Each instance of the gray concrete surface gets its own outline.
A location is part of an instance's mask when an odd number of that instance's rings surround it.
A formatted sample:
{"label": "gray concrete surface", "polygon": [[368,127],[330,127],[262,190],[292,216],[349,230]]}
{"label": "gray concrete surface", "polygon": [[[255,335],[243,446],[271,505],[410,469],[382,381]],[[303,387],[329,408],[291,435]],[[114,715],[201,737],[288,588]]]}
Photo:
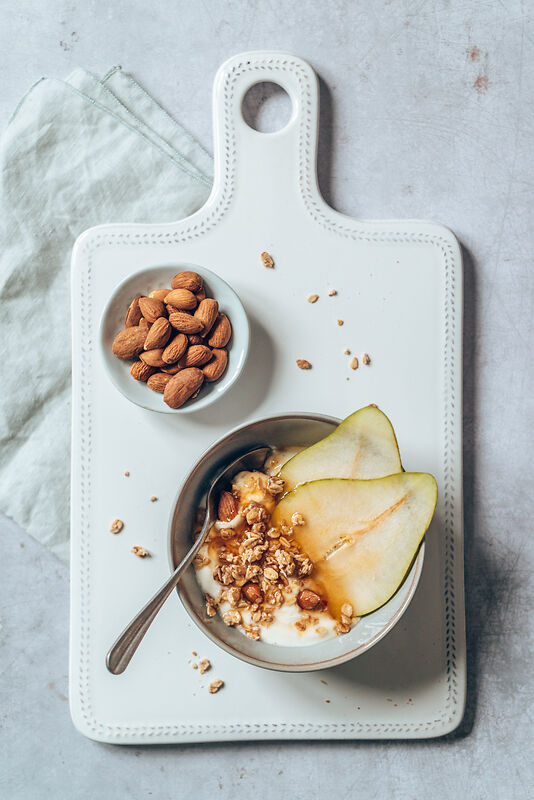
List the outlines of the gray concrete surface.
{"label": "gray concrete surface", "polygon": [[253,798],[257,797],[332,798],[513,800],[532,797],[532,625],[530,615],[533,585],[532,505],[533,345],[533,307],[534,61],[532,4],[521,0],[473,2],[422,0],[391,2],[236,0],[232,2],[173,0],[95,2],[74,0],[5,0],[0,6],[0,51],[2,55],[1,121],[5,120],[25,90],[42,74],[62,76],[79,64],[99,73],[120,62],[209,149],[211,145],[210,91],[215,69],[227,56],[246,49],[272,48],[292,51],[310,60],[322,77],[321,181],[324,195],[337,208],[354,216],[431,218],[452,227],[465,246],[465,497],[469,699],[464,725],[449,739],[406,743],[296,743],[133,748],[101,745],[85,740],[72,728],[67,706],[68,570],[7,519],[0,520],[3,547],[1,593],[0,795],[10,800],[121,798]]}

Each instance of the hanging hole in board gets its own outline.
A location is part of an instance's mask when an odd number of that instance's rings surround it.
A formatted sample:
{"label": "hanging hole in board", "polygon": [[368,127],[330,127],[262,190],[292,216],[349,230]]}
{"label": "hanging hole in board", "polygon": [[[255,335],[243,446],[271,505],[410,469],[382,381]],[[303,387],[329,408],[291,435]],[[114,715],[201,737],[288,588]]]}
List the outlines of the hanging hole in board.
{"label": "hanging hole in board", "polygon": [[259,82],[249,88],[243,99],[242,106],[242,112],[245,122],[254,130],[264,133],[274,133],[284,128],[290,120],[292,111],[292,101],[287,92],[278,84],[271,82]]}

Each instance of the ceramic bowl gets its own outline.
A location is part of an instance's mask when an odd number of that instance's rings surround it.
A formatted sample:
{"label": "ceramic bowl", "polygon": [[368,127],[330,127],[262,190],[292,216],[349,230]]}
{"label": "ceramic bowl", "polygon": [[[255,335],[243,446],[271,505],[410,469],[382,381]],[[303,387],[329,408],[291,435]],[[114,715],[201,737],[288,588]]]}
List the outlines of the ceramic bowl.
{"label": "ceramic bowl", "polygon": [[[424,556],[424,545],[422,545],[405,579],[393,597],[381,608],[363,617],[349,633],[311,645],[291,647],[274,645],[252,640],[235,628],[227,626],[219,615],[209,619],[206,613],[203,593],[196,580],[194,567],[186,571],[177,589],[181,600],[192,619],[205,634],[225,651],[250,664],[268,669],[291,672],[306,672],[335,666],[354,658],[372,647],[394,627],[410,603],[420,578]],[[191,546],[191,534],[195,513],[216,471],[243,452],[262,445],[281,447],[313,444],[332,432],[339,420],[328,416],[304,414],[286,414],[260,420],[243,426],[226,435],[206,452],[197,463],[179,490],[169,525],[169,549],[171,566],[173,570]]]}
{"label": "ceramic bowl", "polygon": [[[120,392],[130,401],[144,408],[164,413],[182,414],[200,410],[216,401],[234,384],[243,370],[249,347],[250,333],[247,315],[237,294],[222,278],[205,268],[195,264],[174,262],[170,265],[154,266],[140,270],[119,284],[109,299],[102,313],[100,328],[100,343],[102,355],[109,378]],[[112,352],[112,344],[116,335],[124,326],[124,318],[131,300],[138,294],[148,295],[154,289],[170,287],[172,276],[183,270],[191,270],[201,274],[208,296],[218,300],[220,310],[229,317],[232,327],[232,336],[227,346],[228,354],[228,365],[224,374],[219,380],[211,383],[204,383],[198,396],[177,409],[173,409],[165,404],[162,395],[151,390],[145,383],[134,380],[129,373],[132,362],[119,359]]]}

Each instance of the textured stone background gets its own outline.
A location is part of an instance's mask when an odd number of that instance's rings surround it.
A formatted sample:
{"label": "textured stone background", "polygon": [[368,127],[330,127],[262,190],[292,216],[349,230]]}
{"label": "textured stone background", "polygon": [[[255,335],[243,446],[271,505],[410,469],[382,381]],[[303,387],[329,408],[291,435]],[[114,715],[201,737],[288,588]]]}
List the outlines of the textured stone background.
{"label": "textured stone background", "polygon": [[534,413],[532,309],[533,304],[534,66],[532,4],[518,0],[464,3],[457,0],[348,1],[170,0],[96,2],[92,0],[4,0],[0,6],[0,51],[2,55],[1,121],[5,121],[29,85],[43,74],[62,77],[79,64],[98,73],[119,62],[210,150],[211,146],[210,86],[219,63],[239,50],[266,48],[292,51],[309,60],[323,79],[320,172],[323,193],[336,208],[353,216],[429,218],[453,228],[465,246],[465,510],[469,691],[467,715],[461,729],[449,739],[408,743],[300,743],[124,748],[85,741],[72,727],[67,707],[68,570],[12,523],[0,518],[3,548],[1,592],[0,793],[9,800],[50,798],[185,797],[250,798],[255,796],[381,798],[400,800],[455,798],[514,800],[531,795],[534,780],[529,729],[532,712],[532,622],[529,614],[533,585],[531,448]]}

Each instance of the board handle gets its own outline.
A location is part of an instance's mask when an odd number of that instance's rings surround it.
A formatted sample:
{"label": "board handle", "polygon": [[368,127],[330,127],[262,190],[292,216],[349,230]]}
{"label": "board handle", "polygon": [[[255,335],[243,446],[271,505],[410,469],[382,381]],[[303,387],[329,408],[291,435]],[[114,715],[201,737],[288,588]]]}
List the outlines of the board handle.
{"label": "board handle", "polygon": [[[319,111],[318,79],[312,67],[304,60],[286,53],[265,51],[253,51],[234,56],[220,67],[215,78],[213,94],[214,128],[214,184],[212,199],[238,192],[239,198],[247,201],[261,194],[261,188],[267,186],[281,192],[294,192],[302,194],[303,188],[318,195],[316,163]],[[250,127],[244,119],[242,111],[243,99],[250,88],[259,82],[272,82],[281,86],[289,95],[292,105],[292,112],[288,123],[280,130],[273,133],[260,132]],[[264,192],[271,197],[273,192]]]}

